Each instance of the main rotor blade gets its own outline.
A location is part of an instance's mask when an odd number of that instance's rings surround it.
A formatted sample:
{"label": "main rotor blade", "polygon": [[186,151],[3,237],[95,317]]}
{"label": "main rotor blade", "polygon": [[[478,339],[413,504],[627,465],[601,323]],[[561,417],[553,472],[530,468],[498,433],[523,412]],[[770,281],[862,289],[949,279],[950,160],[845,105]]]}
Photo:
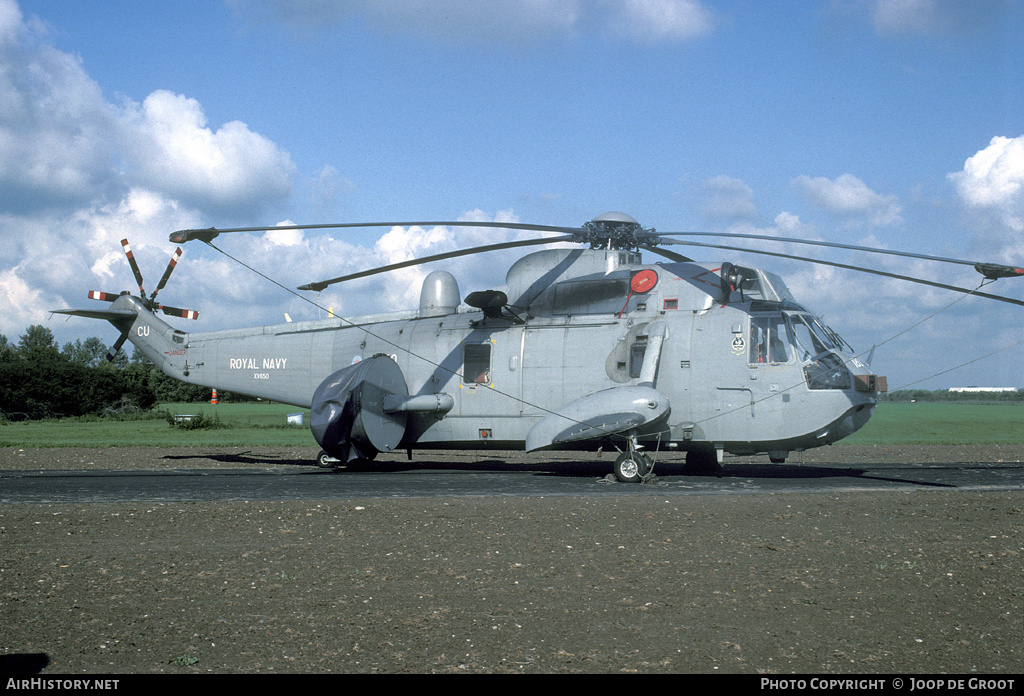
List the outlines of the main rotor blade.
{"label": "main rotor blade", "polygon": [[664,239],[659,243],[722,249],[795,260],[830,266],[887,277],[977,296],[1017,305],[1024,306],[1024,301],[1006,297],[980,292],[974,290],[913,277],[846,264],[781,253],[756,250],[732,246]]}
{"label": "main rotor blade", "polygon": [[418,258],[322,281],[307,284],[299,287],[298,290],[305,290],[320,291],[330,285],[399,269],[457,257],[512,248],[562,242],[571,242],[575,239],[571,234],[560,237],[553,237],[507,242],[464,249]]}
{"label": "main rotor blade", "polygon": [[669,259],[674,262],[692,262],[693,259],[665,249],[660,249],[653,245],[641,244],[640,248],[662,256]]}
{"label": "main rotor blade", "polygon": [[928,260],[972,266],[985,277],[991,279],[1006,277],[1024,276],[1024,269],[1011,266],[945,257],[854,245],[796,238],[790,238],[744,233],[677,232],[657,232],[655,236],[680,236],[737,238],[828,247]]}
{"label": "main rotor blade", "polygon": [[144,298],[146,294],[143,287],[143,278],[127,239],[122,239],[121,243],[137,282],[142,296]]}
{"label": "main rotor blade", "polygon": [[463,221],[401,221],[395,222],[344,223],[250,227],[219,229],[213,227],[205,229],[189,229],[172,232],[169,238],[171,242],[179,244],[196,239],[208,242],[220,234],[242,232],[262,232],[280,230],[334,229],[349,228],[429,226],[495,228],[556,232],[575,234],[581,232],[583,228],[542,225],[515,222]]}

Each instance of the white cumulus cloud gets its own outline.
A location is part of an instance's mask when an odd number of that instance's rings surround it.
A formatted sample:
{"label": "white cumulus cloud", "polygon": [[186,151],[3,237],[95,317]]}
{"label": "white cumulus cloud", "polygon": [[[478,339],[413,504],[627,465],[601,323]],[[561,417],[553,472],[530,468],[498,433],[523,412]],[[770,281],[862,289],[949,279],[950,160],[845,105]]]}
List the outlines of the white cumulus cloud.
{"label": "white cumulus cloud", "polygon": [[294,167],[287,152],[238,121],[229,122],[215,131],[209,128],[201,106],[196,100],[160,89],[149,95],[141,105],[132,105],[127,109],[122,122],[125,149],[132,163],[130,179],[144,186],[190,202],[198,207],[233,208],[249,205],[254,201],[285,198],[290,192]]}
{"label": "white cumulus cloud", "polygon": [[0,0],[0,207],[11,212],[79,204],[100,193],[107,183],[114,164],[114,150],[109,135],[116,126],[115,110],[103,100],[99,87],[86,74],[77,58],[56,50],[46,42],[45,28],[25,22],[18,6],[11,0]]}
{"label": "white cumulus cloud", "polygon": [[834,215],[845,217],[860,217],[877,226],[885,226],[899,223],[902,219],[902,208],[897,196],[880,194],[874,191],[853,174],[844,174],[834,179],[802,175],[793,180],[793,184],[812,204]]}
{"label": "white cumulus cloud", "polygon": [[994,137],[987,146],[967,159],[961,171],[948,174],[947,178],[953,183],[961,201],[965,204],[971,230],[987,251],[1000,257],[1007,263],[1020,264],[1024,259],[1024,134],[1015,138],[1000,136]]}
{"label": "white cumulus cloud", "polygon": [[1000,206],[1011,210],[1020,207],[1024,199],[1024,135],[1015,138],[993,137],[988,146],[966,160],[963,170],[949,175],[950,180],[954,182],[963,200],[970,205],[981,206]]}
{"label": "white cumulus cloud", "polygon": [[738,179],[723,174],[704,180],[702,187],[705,198],[702,211],[705,216],[715,219],[751,219],[757,215],[758,211],[753,199],[753,191],[749,185]]}

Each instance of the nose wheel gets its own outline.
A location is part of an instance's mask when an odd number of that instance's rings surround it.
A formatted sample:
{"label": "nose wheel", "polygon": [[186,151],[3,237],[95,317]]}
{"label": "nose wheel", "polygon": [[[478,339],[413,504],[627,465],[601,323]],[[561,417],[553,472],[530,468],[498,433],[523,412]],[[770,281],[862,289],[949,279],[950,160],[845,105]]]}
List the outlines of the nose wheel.
{"label": "nose wheel", "polygon": [[638,483],[643,481],[650,473],[653,468],[653,462],[649,456],[637,448],[631,441],[628,450],[619,455],[614,464],[614,475],[620,482],[629,483]]}

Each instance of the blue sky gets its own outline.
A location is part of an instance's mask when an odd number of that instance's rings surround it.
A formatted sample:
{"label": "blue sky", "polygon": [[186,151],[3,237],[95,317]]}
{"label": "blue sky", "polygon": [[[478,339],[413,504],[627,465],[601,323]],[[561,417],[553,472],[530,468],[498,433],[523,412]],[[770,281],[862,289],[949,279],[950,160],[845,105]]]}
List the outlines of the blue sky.
{"label": "blue sky", "polygon": [[[415,219],[503,220],[576,226],[607,210],[620,210],[659,230],[736,231],[871,245],[962,258],[1024,264],[1024,6],[1020,0],[825,0],[817,2],[658,0],[261,0],[78,3],[64,0],[0,0],[0,304],[0,332],[15,341],[30,324],[44,323],[63,341],[95,335],[116,339],[114,328],[80,319],[49,318],[47,309],[88,305],[87,290],[119,291],[134,286],[117,240],[129,237],[146,274],[155,283],[173,249],[166,234],[182,227]],[[946,375],[927,377],[1022,340],[1022,308],[969,297],[878,349],[874,366],[895,386],[1024,385],[1021,344]],[[222,245],[290,287],[385,263],[523,234],[453,229],[234,235]],[[957,296],[822,267],[733,254],[729,259],[779,271],[801,301],[820,313],[860,350],[881,343],[953,301]],[[184,329],[205,330],[315,316],[317,311],[202,246],[190,246],[162,298],[201,311]],[[325,293],[320,302],[348,315],[414,307],[424,267]],[[834,252],[827,257],[974,288],[978,278],[970,269]],[[501,284],[516,251],[450,263],[464,293]],[[1002,280],[986,290],[1022,299],[1024,281]],[[697,257],[718,262],[725,252],[709,252]]]}

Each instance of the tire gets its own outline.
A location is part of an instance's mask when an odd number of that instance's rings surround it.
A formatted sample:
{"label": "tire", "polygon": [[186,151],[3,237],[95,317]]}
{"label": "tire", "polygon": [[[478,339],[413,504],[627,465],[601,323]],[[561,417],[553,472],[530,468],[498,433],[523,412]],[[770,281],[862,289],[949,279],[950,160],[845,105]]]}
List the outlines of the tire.
{"label": "tire", "polygon": [[629,483],[638,483],[650,472],[652,465],[650,458],[645,454],[638,452],[635,453],[623,452],[616,460],[614,464],[614,475],[620,482]]}
{"label": "tire", "polygon": [[317,457],[316,462],[317,466],[324,468],[332,468],[340,463],[338,460],[332,457],[325,451],[321,450]]}

